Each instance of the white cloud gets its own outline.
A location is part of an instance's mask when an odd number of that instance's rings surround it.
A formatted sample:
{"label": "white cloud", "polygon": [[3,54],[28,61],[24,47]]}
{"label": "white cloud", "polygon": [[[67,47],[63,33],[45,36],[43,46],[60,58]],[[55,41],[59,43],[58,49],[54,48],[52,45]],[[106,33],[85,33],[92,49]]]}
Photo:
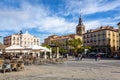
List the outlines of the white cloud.
{"label": "white cloud", "polygon": [[117,16],[113,19],[115,20],[119,20],[120,18],[120,16]]}
{"label": "white cloud", "polygon": [[[53,33],[62,34],[75,33],[75,29],[77,24],[75,19],[77,19],[73,17],[71,21],[73,21],[74,22],[67,21],[64,17],[56,16],[54,16],[58,13],[59,14],[63,14],[64,16],[68,16],[70,14],[74,14],[75,17],[76,15],[75,13],[80,13],[80,9],[82,9],[82,13],[87,15],[90,14],[94,14],[92,13],[107,11],[112,10],[118,7],[120,7],[120,0],[116,0],[111,2],[105,3],[107,2],[102,2],[105,0],[68,0],[65,7],[67,10],[65,11],[62,9],[61,8],[59,12],[51,12],[48,8],[43,6],[39,4],[40,5],[32,5],[26,2],[21,1],[20,8],[11,8],[5,7],[7,8],[0,9],[0,27],[2,31],[12,31],[16,32],[22,29],[29,29],[36,28],[38,32],[42,32],[45,34],[41,34],[40,37],[42,40],[50,34],[47,33],[55,34]],[[117,24],[107,19],[100,20],[102,19],[98,20],[94,20],[88,21],[84,23],[86,25],[86,29],[91,29],[98,27],[102,25],[110,25]],[[5,35],[6,37],[6,34],[2,34]]]}
{"label": "white cloud", "polygon": [[43,31],[58,32],[56,33],[62,32],[64,33],[67,29],[69,33],[70,31],[71,33],[71,29],[75,26],[75,23],[73,22],[69,22],[64,19],[65,18],[54,16],[49,16],[50,13],[52,13],[45,9],[47,8],[40,6],[33,6],[27,3],[23,3],[21,7],[23,8],[21,8],[16,10],[16,9],[5,10],[3,11],[0,10],[0,22],[1,22],[0,26],[1,30],[19,30],[25,28],[34,28],[38,27],[37,28],[41,30],[39,31]]}
{"label": "white cloud", "polygon": [[87,14],[85,15],[90,14],[91,14],[99,12],[104,12],[116,9],[116,8],[120,7],[120,0],[115,0],[111,1],[107,0],[109,1],[101,0],[69,0],[71,1],[66,1],[66,6],[67,4],[66,8],[69,9],[67,10],[72,12],[70,13],[80,13],[80,9],[81,11],[84,15]]}
{"label": "white cloud", "polygon": [[[30,29],[35,28],[40,32],[44,32],[45,34],[44,35],[48,36],[48,34],[45,33],[48,33],[54,33],[52,34],[56,33],[61,34],[68,33],[72,33],[74,32],[73,28],[77,25],[73,22],[70,22],[65,20],[63,17],[51,16],[50,15],[52,14],[48,9],[44,7],[39,5],[39,6],[34,5],[34,6],[29,4],[29,3],[24,2],[21,4],[21,8],[17,9],[12,8],[8,9],[4,9],[0,10],[0,23],[1,21],[0,27],[2,31],[13,31],[17,32],[22,29]],[[39,37],[43,40],[44,38],[43,36]]]}
{"label": "white cloud", "polygon": [[[106,18],[104,19],[100,19],[88,21],[84,23],[86,27],[86,30],[99,28],[101,26],[108,26],[106,25],[112,26],[116,28],[118,27],[116,22],[115,21],[111,21],[111,19],[110,18]],[[115,26],[115,24],[116,24],[116,25]]]}
{"label": "white cloud", "polygon": [[40,24],[42,24],[40,25],[44,27],[39,27],[40,31],[46,31],[52,33],[64,33],[68,32],[69,33],[73,33],[74,32],[73,29],[76,25],[74,22],[69,22],[65,21],[65,19],[64,18],[56,17],[46,17],[44,22],[44,20],[42,20]]}

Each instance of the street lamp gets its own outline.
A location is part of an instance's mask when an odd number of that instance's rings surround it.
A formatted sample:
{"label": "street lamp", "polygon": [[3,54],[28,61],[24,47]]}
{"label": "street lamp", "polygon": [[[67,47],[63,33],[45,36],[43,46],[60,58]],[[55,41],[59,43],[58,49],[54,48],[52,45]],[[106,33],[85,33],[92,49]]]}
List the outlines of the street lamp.
{"label": "street lamp", "polygon": [[[2,52],[2,47],[0,50],[0,55]],[[0,40],[2,38],[1,34],[0,36]],[[1,40],[0,43],[1,44],[2,44]]]}
{"label": "street lamp", "polygon": [[19,34],[20,36],[20,47],[23,45],[21,45],[22,33],[23,35],[22,31],[21,29]]}
{"label": "street lamp", "polygon": [[[1,34],[0,37],[1,38],[2,38]],[[2,43],[1,40],[0,43]]]}
{"label": "street lamp", "polygon": [[[21,43],[22,35],[23,34],[22,31],[21,29],[19,34],[20,36],[20,47],[22,47]],[[21,48],[20,50],[20,55],[21,53]]]}

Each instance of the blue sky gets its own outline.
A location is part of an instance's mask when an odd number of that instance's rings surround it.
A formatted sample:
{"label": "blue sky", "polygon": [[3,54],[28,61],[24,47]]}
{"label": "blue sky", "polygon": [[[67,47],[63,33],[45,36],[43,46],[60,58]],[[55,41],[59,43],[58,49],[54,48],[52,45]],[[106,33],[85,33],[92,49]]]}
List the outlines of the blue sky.
{"label": "blue sky", "polygon": [[49,35],[56,34],[61,35],[75,33],[75,29],[79,19],[80,13],[80,9],[82,16],[84,25],[86,26],[86,30],[90,29],[94,29],[101,26],[110,25],[115,27],[115,28],[119,27],[117,25],[118,22],[120,22],[120,0],[0,0],[0,33],[2,36],[2,38],[11,34],[13,34],[18,32],[21,30],[23,30],[23,32],[27,31],[31,34],[39,37],[42,43],[45,37],[46,39]]}

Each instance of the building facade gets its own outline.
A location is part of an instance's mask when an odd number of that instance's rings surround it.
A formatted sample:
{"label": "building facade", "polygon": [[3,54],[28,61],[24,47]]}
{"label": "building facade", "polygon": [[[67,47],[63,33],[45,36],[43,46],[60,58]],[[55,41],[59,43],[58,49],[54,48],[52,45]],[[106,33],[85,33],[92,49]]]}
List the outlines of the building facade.
{"label": "building facade", "polygon": [[114,52],[118,51],[119,46],[118,43],[118,29],[114,29],[113,27],[109,26],[100,26],[102,27],[92,30],[87,30],[86,34],[85,32],[83,36],[84,42],[84,46],[91,46],[95,48],[96,50],[96,51],[100,52],[104,52],[112,55],[112,53],[116,53]]}
{"label": "building facade", "polygon": [[69,51],[70,51],[70,48],[68,44],[67,45],[68,40],[77,39],[83,40],[82,39],[82,37],[76,34],[71,34],[62,36],[52,35],[47,37],[49,38],[44,39],[44,44],[51,45],[53,41],[60,43],[61,43],[60,47],[61,47]]}
{"label": "building facade", "polygon": [[118,40],[119,44],[118,42],[119,47],[118,51],[118,55],[120,58],[120,22],[116,25],[118,25],[118,29],[119,35]]}
{"label": "building facade", "polygon": [[4,45],[8,47],[9,46],[14,45],[23,46],[21,47],[26,47],[32,45],[40,45],[40,39],[39,38],[32,35],[27,32],[23,34],[15,34],[8,36],[4,37]]}
{"label": "building facade", "polygon": [[76,34],[71,34],[62,36],[52,35],[47,37],[49,38],[44,39],[44,43],[48,45],[52,44],[52,41],[62,42],[66,43],[66,41],[73,39],[81,39],[82,41],[82,37]]}
{"label": "building facade", "polygon": [[44,39],[44,44],[51,45],[52,44],[52,40],[53,41],[59,42],[64,44],[61,44],[61,47],[67,50],[68,50],[68,53],[70,51],[70,47],[71,46],[67,45],[68,40],[76,39],[80,39],[83,43],[83,35],[85,32],[85,27],[82,21],[82,17],[80,16],[78,25],[76,27],[76,34],[70,34],[62,36],[53,35],[49,36],[47,37],[49,38]]}
{"label": "building facade", "polygon": [[116,25],[118,25],[118,29],[119,35],[119,51],[120,49],[120,22]]}

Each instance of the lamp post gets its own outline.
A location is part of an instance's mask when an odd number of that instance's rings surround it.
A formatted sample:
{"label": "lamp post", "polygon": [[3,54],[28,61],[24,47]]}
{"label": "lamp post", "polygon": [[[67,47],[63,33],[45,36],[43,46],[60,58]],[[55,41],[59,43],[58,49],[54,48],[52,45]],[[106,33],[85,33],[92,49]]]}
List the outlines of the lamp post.
{"label": "lamp post", "polygon": [[21,29],[19,34],[20,36],[20,47],[23,45],[21,45],[22,33],[23,35],[22,31]]}
{"label": "lamp post", "polygon": [[[3,52],[1,47],[0,52],[0,54]],[[1,34],[0,36],[0,40],[2,38]],[[0,43],[1,44],[2,44],[1,40]]]}
{"label": "lamp post", "polygon": [[[22,31],[21,29],[19,34],[20,36],[20,47],[22,47],[21,43],[22,35],[23,34]],[[20,50],[20,55],[21,53],[21,48]]]}
{"label": "lamp post", "polygon": [[[1,34],[0,36],[0,40],[2,38]],[[2,43],[1,40],[0,43]]]}

